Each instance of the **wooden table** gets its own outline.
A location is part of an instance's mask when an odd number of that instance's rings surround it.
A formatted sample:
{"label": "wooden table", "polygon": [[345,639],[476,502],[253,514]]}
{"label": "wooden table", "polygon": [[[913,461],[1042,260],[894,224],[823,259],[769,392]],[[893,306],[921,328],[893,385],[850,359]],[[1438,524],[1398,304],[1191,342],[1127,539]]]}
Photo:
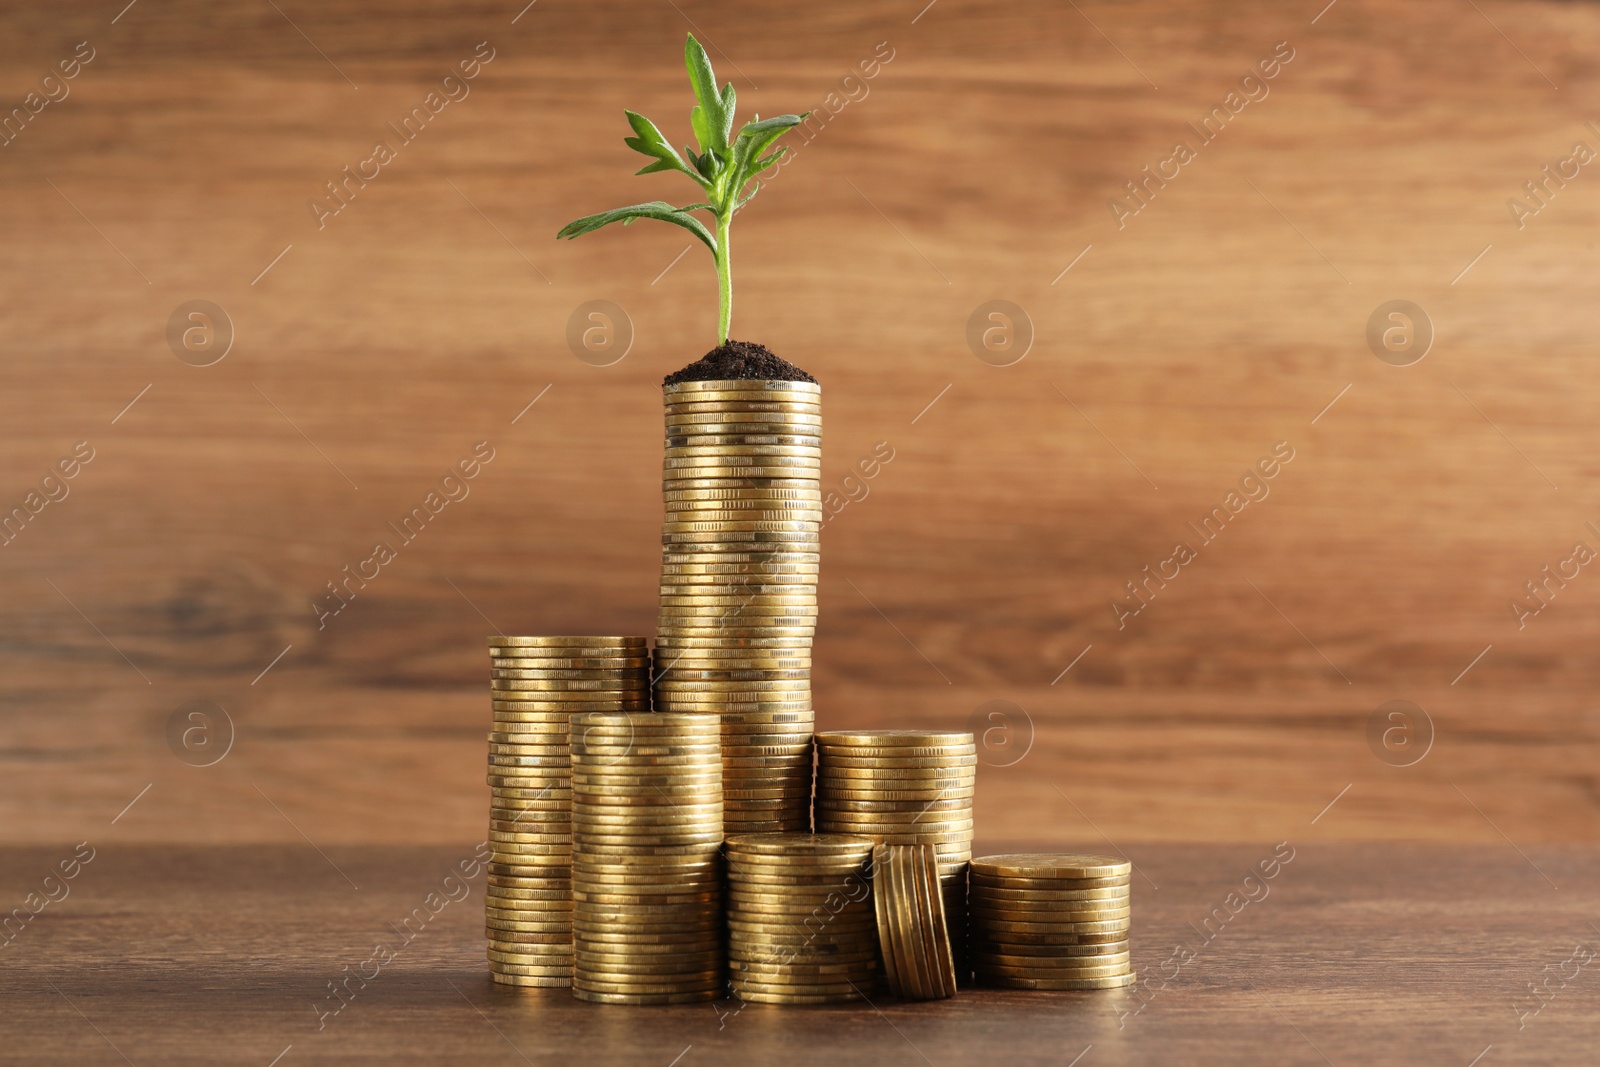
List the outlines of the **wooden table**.
{"label": "wooden table", "polygon": [[[491,985],[483,958],[481,878],[457,888],[444,879],[474,848],[368,848],[136,846],[106,839],[69,884],[69,895],[47,906],[0,950],[0,1063],[177,1065],[426,1064],[604,1064],[693,1067],[711,1064],[1050,1065],[1439,1064],[1454,1067],[1593,1062],[1600,1017],[1600,962],[1571,963],[1575,946],[1600,946],[1600,849],[1437,845],[1288,843],[1294,857],[1266,881],[1245,878],[1275,847],[1144,846],[1133,849],[1137,989],[1073,995],[971,990],[942,1003],[788,1009],[725,1001],[682,1008],[638,1009],[581,1005],[561,991],[510,992]],[[17,906],[71,850],[68,846],[0,850],[0,904]],[[335,1015],[320,1017],[330,983],[364,967],[378,941],[396,949],[395,957]],[[463,899],[445,904],[405,942],[398,928],[432,893],[453,891]],[[1549,976],[1549,990],[1538,1014],[1527,985]],[[1257,898],[1229,913],[1228,893]],[[1178,964],[1179,943],[1195,954]]]}

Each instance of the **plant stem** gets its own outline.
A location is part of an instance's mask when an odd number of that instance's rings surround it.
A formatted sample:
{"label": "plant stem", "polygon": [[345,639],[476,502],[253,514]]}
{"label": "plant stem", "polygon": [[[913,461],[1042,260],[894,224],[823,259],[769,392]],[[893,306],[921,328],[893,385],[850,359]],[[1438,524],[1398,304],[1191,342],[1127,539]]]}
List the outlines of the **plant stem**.
{"label": "plant stem", "polygon": [[727,343],[729,335],[731,315],[732,292],[729,239],[732,215],[731,209],[724,215],[719,216],[717,220],[717,248],[716,262],[719,284],[719,312],[718,331],[719,345]]}

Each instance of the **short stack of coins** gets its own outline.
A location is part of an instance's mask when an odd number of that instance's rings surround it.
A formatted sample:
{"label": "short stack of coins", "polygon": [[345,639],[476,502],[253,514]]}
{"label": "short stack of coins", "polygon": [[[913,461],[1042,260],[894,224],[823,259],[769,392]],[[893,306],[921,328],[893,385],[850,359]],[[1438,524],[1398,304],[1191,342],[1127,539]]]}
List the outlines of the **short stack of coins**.
{"label": "short stack of coins", "polygon": [[879,940],[890,991],[903,999],[926,1000],[950,998],[957,993],[957,973],[946,921],[936,859],[932,845],[876,845],[873,852],[873,891]]}
{"label": "short stack of coins", "polygon": [[1129,954],[1131,863],[1118,858],[1080,855],[1023,854],[982,857],[970,864],[972,952],[980,982],[1010,988],[1046,990],[1073,990],[1123,987],[1135,983]]}
{"label": "short stack of coins", "polygon": [[647,652],[643,637],[498,637],[490,638],[493,731],[488,735],[491,800],[486,906],[489,966],[495,982],[517,986],[566,987],[571,983],[573,965],[571,875],[571,784],[568,745],[569,717],[576,711],[643,709],[648,706]]}
{"label": "short stack of coins", "polygon": [[575,966],[572,991],[580,1000],[625,1004],[669,1004],[711,1000],[726,988],[722,885],[721,843],[724,837],[720,729],[715,716],[666,713],[592,713],[572,716],[570,739],[572,766],[572,924]]}
{"label": "short stack of coins", "polygon": [[665,512],[654,700],[657,711],[718,714],[722,723],[726,816],[728,833],[809,830],[813,715],[810,690],[811,649],[816,617],[821,512],[820,469],[820,387],[813,382],[770,380],[684,381],[664,386],[666,425],[663,485]]}
{"label": "short stack of coins", "polygon": [[815,735],[817,756],[815,818],[817,832],[859,835],[887,844],[926,844],[934,847],[944,899],[944,911],[959,970],[966,975],[965,939],[967,870],[973,838],[973,807],[977,758],[972,732],[925,730],[853,730],[820,732]]}
{"label": "short stack of coins", "polygon": [[729,961],[733,994],[743,1000],[783,1004],[817,1004],[847,1001],[869,996],[879,989],[882,978],[869,868],[874,842],[858,837],[802,833],[765,833],[729,836],[727,842]]}

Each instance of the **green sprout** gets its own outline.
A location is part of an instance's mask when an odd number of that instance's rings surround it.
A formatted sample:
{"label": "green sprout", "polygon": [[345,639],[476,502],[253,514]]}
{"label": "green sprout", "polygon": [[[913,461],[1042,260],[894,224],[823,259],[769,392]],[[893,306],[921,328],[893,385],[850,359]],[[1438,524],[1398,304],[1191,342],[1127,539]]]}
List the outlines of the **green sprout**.
{"label": "green sprout", "polygon": [[[691,33],[685,45],[685,62],[698,104],[690,112],[692,129],[702,151],[698,155],[686,145],[687,164],[649,119],[632,111],[624,111],[636,136],[625,138],[627,146],[654,160],[636,174],[679,170],[701,186],[706,201],[677,207],[663,201],[638,204],[590,215],[567,224],[556,236],[571,239],[617,221],[627,225],[640,218],[656,219],[688,229],[712,251],[719,282],[718,344],[727,344],[731,316],[732,288],[729,254],[729,233],[733,217],[761,188],[758,180],[746,195],[742,190],[759,174],[774,165],[787,149],[780,147],[762,155],[786,131],[802,122],[807,114],[787,114],[763,120],[758,115],[732,136],[736,94],[730,81],[719,93],[708,55]],[[703,210],[712,214],[716,234],[690,212]]]}

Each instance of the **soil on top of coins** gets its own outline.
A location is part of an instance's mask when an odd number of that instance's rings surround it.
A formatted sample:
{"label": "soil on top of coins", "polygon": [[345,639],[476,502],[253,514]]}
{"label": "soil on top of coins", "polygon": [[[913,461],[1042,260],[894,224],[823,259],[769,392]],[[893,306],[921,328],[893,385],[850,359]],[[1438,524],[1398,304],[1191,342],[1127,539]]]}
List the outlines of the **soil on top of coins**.
{"label": "soil on top of coins", "polygon": [[699,360],[664,378],[663,385],[692,381],[715,380],[774,380],[816,382],[814,377],[776,354],[763,345],[751,342],[730,340],[708,352]]}

